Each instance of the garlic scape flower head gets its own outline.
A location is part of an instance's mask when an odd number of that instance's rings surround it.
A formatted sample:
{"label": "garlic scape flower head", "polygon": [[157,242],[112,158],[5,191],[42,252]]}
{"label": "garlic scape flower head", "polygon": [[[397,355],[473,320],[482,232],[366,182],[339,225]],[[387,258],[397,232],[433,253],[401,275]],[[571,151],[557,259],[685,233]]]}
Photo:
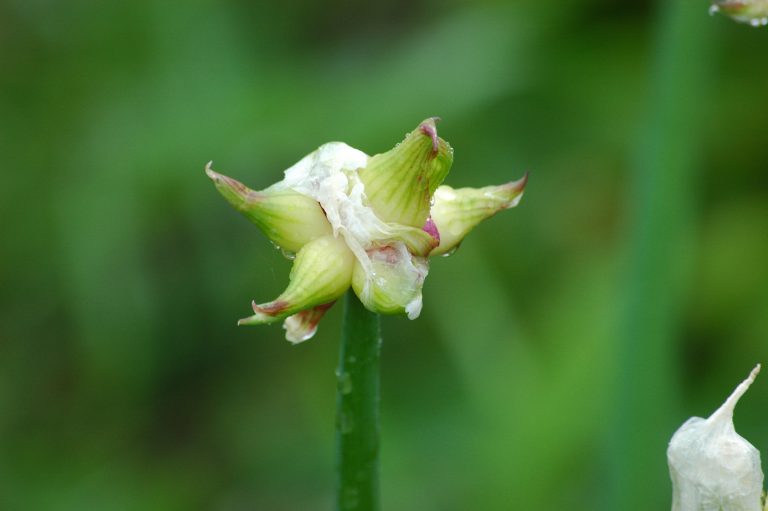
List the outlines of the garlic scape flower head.
{"label": "garlic scape flower head", "polygon": [[672,511],[762,511],[763,474],[761,470],[760,455],[757,449],[745,439],[736,433],[733,423],[734,408],[740,398],[754,381],[760,369],[759,364],[744,382],[740,384],[722,406],[706,419],[694,417],[685,422],[673,435],[668,448],[667,455],[673,487],[673,498]]}
{"label": "garlic scape flower head", "polygon": [[749,24],[754,27],[758,27],[768,25],[768,0],[713,0],[710,10],[711,14],[720,12],[730,17],[738,22]]}
{"label": "garlic scape flower head", "polygon": [[261,191],[254,191],[238,181],[214,171],[209,162],[206,172],[222,195],[231,205],[259,227],[269,239],[294,261],[286,290],[272,302],[252,304],[254,314],[239,321],[241,325],[267,324],[283,320],[288,340],[296,344],[312,337],[322,316],[350,286],[368,310],[384,314],[406,314],[411,319],[418,317],[422,306],[422,286],[428,273],[430,256],[450,254],[472,228],[498,211],[516,206],[522,196],[528,177],[500,186],[454,189],[441,185],[453,163],[453,149],[437,135],[436,117],[425,120],[390,151],[371,156],[338,141],[324,144],[284,172],[283,180]]}

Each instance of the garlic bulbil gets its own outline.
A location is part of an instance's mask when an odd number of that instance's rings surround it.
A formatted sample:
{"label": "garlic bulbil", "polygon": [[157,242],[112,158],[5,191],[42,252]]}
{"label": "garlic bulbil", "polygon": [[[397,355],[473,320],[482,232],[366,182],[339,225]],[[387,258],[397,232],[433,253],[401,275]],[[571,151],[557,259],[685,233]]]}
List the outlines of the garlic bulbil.
{"label": "garlic bulbil", "polygon": [[749,442],[736,432],[733,423],[734,409],[738,401],[754,381],[760,369],[758,364],[746,380],[739,385],[723,404],[708,418],[693,417],[684,423],[673,435],[667,451],[668,464],[673,485],[673,496],[672,511],[762,511],[763,476],[759,451]]}

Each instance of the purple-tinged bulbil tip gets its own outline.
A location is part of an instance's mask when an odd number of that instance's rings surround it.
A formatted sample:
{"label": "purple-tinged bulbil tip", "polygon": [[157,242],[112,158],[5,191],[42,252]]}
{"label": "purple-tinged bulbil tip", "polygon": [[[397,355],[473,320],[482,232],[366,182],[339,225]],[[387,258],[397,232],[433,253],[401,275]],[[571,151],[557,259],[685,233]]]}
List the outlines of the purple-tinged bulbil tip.
{"label": "purple-tinged bulbil tip", "polygon": [[213,161],[209,161],[205,167],[205,172],[208,177],[214,181],[217,181],[220,176],[221,175],[216,172],[212,169],[212,167]]}
{"label": "purple-tinged bulbil tip", "polygon": [[281,300],[277,300],[263,305],[257,304],[254,299],[251,304],[253,311],[257,314],[264,314],[270,316],[275,316],[283,312],[289,305],[288,301]]}
{"label": "purple-tinged bulbil tip", "polygon": [[235,179],[217,172],[211,168],[213,162],[209,162],[205,168],[205,172],[226,199],[237,208],[239,209],[251,202],[255,202],[263,198],[264,194],[250,189],[242,183]]}
{"label": "purple-tinged bulbil tip", "polygon": [[432,142],[432,148],[433,154],[437,154],[439,147],[439,141],[437,133],[436,122],[441,119],[438,117],[432,117],[427,120],[420,125],[421,132],[430,137]]}
{"label": "purple-tinged bulbil tip", "polygon": [[527,184],[529,176],[529,172],[526,171],[523,177],[517,180],[509,183],[508,186],[513,190],[522,193],[524,190]]}

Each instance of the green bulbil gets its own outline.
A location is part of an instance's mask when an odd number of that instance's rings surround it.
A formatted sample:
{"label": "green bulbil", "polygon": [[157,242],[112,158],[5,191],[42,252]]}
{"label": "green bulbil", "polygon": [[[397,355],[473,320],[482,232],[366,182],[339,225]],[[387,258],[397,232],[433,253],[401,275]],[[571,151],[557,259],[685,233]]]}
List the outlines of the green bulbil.
{"label": "green bulbil", "polygon": [[421,290],[428,271],[428,265],[426,258],[410,257],[409,253],[401,247],[396,248],[388,246],[369,251],[370,268],[367,272],[361,264],[356,264],[352,275],[352,286],[356,294],[368,309],[383,314],[401,314],[405,313],[412,319],[419,316],[422,304],[422,295]]}
{"label": "green bulbil", "polygon": [[433,206],[431,212],[433,220],[440,234],[439,246],[432,251],[433,256],[447,254],[456,249],[465,236],[482,221],[503,210],[516,206],[522,197],[527,180],[527,174],[522,179],[502,185],[479,188],[468,188],[454,189],[448,186],[441,186],[436,192]]}
{"label": "green bulbil", "polygon": [[359,172],[360,178],[365,186],[366,194],[369,203],[379,217],[386,221],[422,228],[429,215],[431,198],[437,188],[447,176],[453,161],[453,150],[447,142],[437,136],[436,118],[431,118],[424,121],[401,142],[390,151],[371,157],[366,167]]}
{"label": "green bulbil", "polygon": [[350,287],[354,258],[341,239],[329,235],[317,239],[307,244],[298,252],[289,277],[289,284],[285,291],[274,301],[263,304],[253,304],[254,315],[240,320],[238,324],[247,325],[271,323],[307,309],[336,300]]}
{"label": "green bulbil", "polygon": [[298,252],[304,245],[313,240],[332,233],[332,229],[325,216],[318,202],[310,197],[287,189],[268,188],[262,191],[255,191],[236,180],[213,171],[209,165],[205,170],[220,193],[232,206],[260,228],[265,235],[276,245],[285,251],[293,253]]}

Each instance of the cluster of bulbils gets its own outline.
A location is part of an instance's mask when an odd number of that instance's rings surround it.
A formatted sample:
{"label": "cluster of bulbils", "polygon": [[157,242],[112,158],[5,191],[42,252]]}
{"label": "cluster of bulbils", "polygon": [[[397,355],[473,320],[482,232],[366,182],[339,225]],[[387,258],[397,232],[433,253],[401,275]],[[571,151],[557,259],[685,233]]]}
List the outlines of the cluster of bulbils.
{"label": "cluster of bulbils", "polygon": [[740,398],[754,381],[760,369],[759,364],[744,382],[740,384],[722,406],[706,419],[694,417],[685,422],[672,437],[667,452],[668,461],[673,487],[672,511],[763,511],[763,477],[759,452],[754,446],[735,431],[733,423],[734,408]]}
{"label": "cluster of bulbils", "polygon": [[275,300],[262,304],[252,303],[253,315],[238,321],[240,325],[269,324],[283,319],[287,340],[296,343],[312,338],[322,316],[350,286],[367,309],[382,314],[406,314],[411,320],[419,316],[422,305],[422,287],[428,272],[428,257],[452,254],[469,231],[483,220],[520,202],[527,180],[527,174],[519,180],[497,186],[455,189],[441,185],[452,165],[453,149],[437,135],[436,117],[424,121],[389,152],[370,156],[341,142],[326,143],[285,171],[283,180],[262,191],[254,191],[236,180],[213,171],[209,163],[205,170],[225,199],[261,229],[269,239],[294,261],[287,289]]}
{"label": "cluster of bulbils", "polygon": [[720,12],[730,17],[736,21],[749,24],[752,26],[757,27],[768,25],[768,0],[713,0],[710,9],[710,14]]}

